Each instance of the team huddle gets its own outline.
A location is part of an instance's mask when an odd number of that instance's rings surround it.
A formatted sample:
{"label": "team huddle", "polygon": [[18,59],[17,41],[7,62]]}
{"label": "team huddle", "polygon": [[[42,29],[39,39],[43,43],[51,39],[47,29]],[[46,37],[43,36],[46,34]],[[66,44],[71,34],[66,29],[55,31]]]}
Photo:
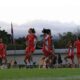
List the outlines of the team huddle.
{"label": "team huddle", "polygon": [[[42,45],[43,45],[41,49],[43,53],[43,57],[40,58],[39,63],[39,67],[41,68],[42,67],[46,68],[51,66],[53,62],[54,60],[55,62],[56,57],[53,44],[53,38],[51,32],[51,30],[49,29],[44,29],[42,30],[43,36]],[[31,64],[31,62],[33,62],[32,54],[35,52],[36,48],[36,44],[38,39],[37,40],[36,32],[34,28],[30,28],[28,31],[28,34],[25,39],[26,41],[25,57],[24,61],[26,65]],[[78,61],[78,65],[80,66],[80,37],[78,37],[78,39],[76,41],[70,40],[67,45],[68,49],[68,54],[65,58],[65,60],[70,59],[71,61],[71,66],[73,66],[74,62],[74,49],[75,47],[77,51],[76,52],[77,57]],[[5,64],[7,63],[6,50],[6,46],[3,42],[2,38],[0,36],[0,65],[2,65],[4,61],[4,65]]]}

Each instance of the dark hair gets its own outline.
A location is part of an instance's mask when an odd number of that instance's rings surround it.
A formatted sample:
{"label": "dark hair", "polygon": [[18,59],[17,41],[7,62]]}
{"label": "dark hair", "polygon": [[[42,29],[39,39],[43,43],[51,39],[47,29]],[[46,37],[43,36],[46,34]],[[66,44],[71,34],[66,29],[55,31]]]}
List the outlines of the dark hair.
{"label": "dark hair", "polygon": [[44,29],[43,28],[42,33],[50,34],[51,32],[51,30],[49,29]]}
{"label": "dark hair", "polygon": [[34,28],[32,28],[28,29],[32,31],[32,33],[36,33]]}
{"label": "dark hair", "polygon": [[49,29],[47,29],[47,34],[50,34],[51,32],[51,30]]}
{"label": "dark hair", "polygon": [[42,33],[47,33],[47,31],[48,30],[44,29],[43,28]]}
{"label": "dark hair", "polygon": [[36,33],[34,28],[32,28],[32,33]]}

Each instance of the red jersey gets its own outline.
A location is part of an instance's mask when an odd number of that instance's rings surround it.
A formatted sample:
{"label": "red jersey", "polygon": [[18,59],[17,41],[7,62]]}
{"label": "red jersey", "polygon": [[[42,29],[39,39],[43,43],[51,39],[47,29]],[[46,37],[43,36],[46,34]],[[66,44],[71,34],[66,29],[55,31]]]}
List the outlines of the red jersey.
{"label": "red jersey", "polygon": [[0,58],[5,58],[6,54],[6,48],[4,44],[2,43],[0,43]]}
{"label": "red jersey", "polygon": [[75,43],[75,45],[77,49],[77,54],[79,54],[80,56],[80,41],[78,39]]}
{"label": "red jersey", "polygon": [[32,34],[29,34],[26,38],[27,43],[26,52],[27,57],[28,56],[32,54],[35,50],[35,44],[36,36]]}
{"label": "red jersey", "polygon": [[26,37],[27,45],[30,46],[35,46],[35,42],[36,36],[32,34],[30,34]]}
{"label": "red jersey", "polygon": [[49,35],[45,36],[44,35],[43,47],[42,51],[43,51],[45,56],[48,56],[52,54],[52,37]]}

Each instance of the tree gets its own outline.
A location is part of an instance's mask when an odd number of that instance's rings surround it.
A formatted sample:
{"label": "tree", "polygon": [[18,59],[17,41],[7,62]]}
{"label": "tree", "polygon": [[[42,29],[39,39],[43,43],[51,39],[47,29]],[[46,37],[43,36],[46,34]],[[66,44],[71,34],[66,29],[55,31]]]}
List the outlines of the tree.
{"label": "tree", "polygon": [[0,35],[2,38],[4,43],[6,44],[10,44],[11,42],[11,35],[9,34],[4,30],[0,30]]}
{"label": "tree", "polygon": [[59,40],[54,42],[54,44],[55,48],[66,48],[67,43],[71,40],[75,41],[76,37],[76,35],[71,32],[67,32],[67,33],[60,34],[60,36]]}

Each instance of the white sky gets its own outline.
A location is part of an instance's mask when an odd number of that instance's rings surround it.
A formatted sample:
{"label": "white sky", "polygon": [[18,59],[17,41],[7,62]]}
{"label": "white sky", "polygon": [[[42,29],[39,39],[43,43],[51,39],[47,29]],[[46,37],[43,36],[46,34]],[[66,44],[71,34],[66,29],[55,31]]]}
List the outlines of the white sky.
{"label": "white sky", "polygon": [[68,22],[75,22],[76,24],[80,24],[80,0],[0,0],[0,21],[2,21],[10,23],[12,21],[14,23],[18,24],[22,24],[30,21],[37,20],[46,20],[53,21]]}

